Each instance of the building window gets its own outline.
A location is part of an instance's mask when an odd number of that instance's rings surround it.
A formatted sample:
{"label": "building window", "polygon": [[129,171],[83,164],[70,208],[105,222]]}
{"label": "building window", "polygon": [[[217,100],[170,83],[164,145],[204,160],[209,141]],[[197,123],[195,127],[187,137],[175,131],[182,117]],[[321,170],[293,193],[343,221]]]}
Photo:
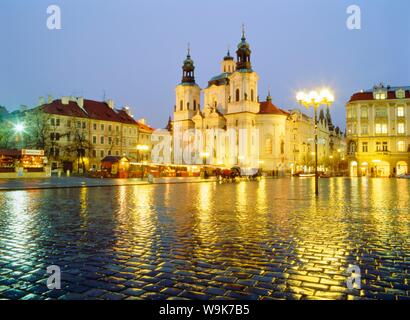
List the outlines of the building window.
{"label": "building window", "polygon": [[376,123],[375,128],[375,133],[378,134],[387,134],[387,124],[384,124]]}
{"label": "building window", "polygon": [[190,103],[188,102],[187,102],[187,109],[188,111],[190,107]]}
{"label": "building window", "polygon": [[85,129],[86,129],[86,122],[82,122],[82,128]]}
{"label": "building window", "polygon": [[368,153],[368,142],[363,142],[362,145],[362,152],[366,153],[367,151]]}
{"label": "building window", "polygon": [[236,101],[238,102],[240,99],[240,93],[239,89],[236,89]]}
{"label": "building window", "polygon": [[79,121],[77,121],[77,128],[80,129],[81,127],[81,122]]}
{"label": "building window", "polygon": [[378,91],[374,92],[374,98],[377,100],[383,100],[387,99],[387,92],[385,91]]}
{"label": "building window", "polygon": [[93,125],[93,129],[96,130],[97,130],[97,124],[95,122]]}
{"label": "building window", "polygon": [[71,134],[69,133],[67,133],[67,141],[70,142],[71,140]]}
{"label": "building window", "polygon": [[119,145],[119,138],[116,138],[116,145]]}
{"label": "building window", "polygon": [[183,102],[181,99],[180,104],[180,111],[184,110],[183,109]]}
{"label": "building window", "polygon": [[252,88],[251,93],[251,101],[254,101],[254,91]]}
{"label": "building window", "polygon": [[93,136],[92,139],[93,144],[96,144],[97,142],[97,137],[95,136]]}
{"label": "building window", "polygon": [[388,151],[388,143],[387,142],[383,142],[383,151]]}
{"label": "building window", "polygon": [[119,132],[119,126],[116,126],[116,132]]}
{"label": "building window", "polygon": [[111,145],[112,143],[112,137],[108,137],[108,144]]}
{"label": "building window", "polygon": [[404,107],[398,107],[397,110],[397,117],[404,117]]}
{"label": "building window", "polygon": [[67,127],[69,127],[70,129],[71,125],[71,120],[67,120]]}
{"label": "building window", "polygon": [[396,98],[399,99],[404,99],[405,97],[405,90],[401,89],[400,89],[396,91]]}
{"label": "building window", "polygon": [[265,150],[266,154],[272,154],[272,141],[271,137],[267,137],[269,138],[266,138],[265,143]]}
{"label": "building window", "polygon": [[285,152],[285,145],[284,141],[281,141],[281,154],[283,155]]}
{"label": "building window", "polygon": [[104,124],[101,124],[100,127],[101,131],[104,131],[105,127]]}
{"label": "building window", "polygon": [[366,119],[368,118],[368,108],[366,107],[362,107],[360,113],[361,111],[361,118]]}
{"label": "building window", "polygon": [[111,150],[109,150],[108,153],[109,156],[111,156]]}
{"label": "building window", "polygon": [[97,153],[96,150],[92,150],[92,154],[95,159],[97,157]]}
{"label": "building window", "polygon": [[400,134],[404,134],[405,132],[405,127],[404,123],[398,123],[397,129],[397,133]]}
{"label": "building window", "polygon": [[193,102],[193,106],[195,112],[196,111],[197,103],[195,99]]}
{"label": "building window", "polygon": [[399,141],[397,144],[397,148],[398,152],[405,152],[406,150],[405,148],[406,146],[404,141]]}
{"label": "building window", "polygon": [[363,135],[367,135],[368,133],[368,126],[366,125],[362,125],[361,128],[361,134]]}
{"label": "building window", "polygon": [[60,119],[56,119],[56,126],[60,126]]}
{"label": "building window", "polygon": [[376,142],[376,151],[378,152],[382,151],[381,142]]}
{"label": "building window", "polygon": [[109,125],[108,127],[108,131],[110,131],[111,133],[112,129],[112,125]]}
{"label": "building window", "polygon": [[104,156],[104,150],[101,150],[100,153],[100,157],[103,158]]}
{"label": "building window", "polygon": [[375,114],[376,118],[382,118],[387,117],[387,108],[383,107],[377,107],[375,110]]}
{"label": "building window", "polygon": [[100,137],[100,144],[104,144],[104,137],[102,137],[104,136]]}

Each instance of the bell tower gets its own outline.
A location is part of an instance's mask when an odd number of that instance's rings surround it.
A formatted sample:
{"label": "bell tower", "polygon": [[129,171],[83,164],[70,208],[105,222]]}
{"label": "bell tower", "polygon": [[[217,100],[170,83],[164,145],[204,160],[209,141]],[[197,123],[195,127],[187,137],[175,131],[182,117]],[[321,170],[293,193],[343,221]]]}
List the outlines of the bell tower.
{"label": "bell tower", "polygon": [[235,71],[236,67],[236,65],[234,59],[230,54],[230,50],[228,48],[227,54],[223,59],[223,60],[221,63],[221,72],[224,73],[232,73]]}
{"label": "bell tower", "polygon": [[195,79],[195,69],[194,62],[191,58],[189,45],[186,59],[184,61],[182,68],[183,73],[182,76],[182,80],[180,84],[176,86],[175,92],[176,94],[176,100],[174,108],[174,122],[183,122],[183,128],[193,128],[194,126],[192,118],[197,112],[200,108],[200,87],[196,84]]}

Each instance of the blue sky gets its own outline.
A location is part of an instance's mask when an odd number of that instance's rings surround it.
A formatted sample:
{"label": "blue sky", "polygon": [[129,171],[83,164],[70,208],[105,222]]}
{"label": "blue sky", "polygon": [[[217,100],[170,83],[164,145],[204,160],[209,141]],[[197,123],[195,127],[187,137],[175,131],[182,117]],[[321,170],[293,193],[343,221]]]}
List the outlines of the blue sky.
{"label": "blue sky", "polygon": [[[193,1],[183,0],[47,0],[0,0],[0,37],[2,41],[0,52],[0,104],[14,111],[21,104],[34,106],[40,96],[81,95],[91,99],[113,98],[117,107],[129,104],[136,118],[145,117],[154,127],[164,127],[174,105],[174,87],[181,79],[181,66],[186,54],[187,41],[191,43],[193,58],[195,62],[197,83],[204,88],[211,77],[219,73],[219,64],[229,44],[234,49],[241,37],[241,24],[245,22],[248,41],[251,46],[253,68],[260,74],[259,91],[261,99],[265,98],[270,86],[274,103],[284,109],[298,107],[294,100],[296,90],[327,85],[334,89],[337,100],[331,110],[336,124],[344,128],[344,106],[351,94],[380,82],[392,85],[410,85],[410,45],[409,41],[410,23],[410,2],[406,0],[222,0]],[[60,5],[62,12],[62,30],[49,31],[46,26],[47,7],[52,4]],[[362,13],[362,30],[350,30],[346,28],[347,7],[352,4],[360,5]]]}

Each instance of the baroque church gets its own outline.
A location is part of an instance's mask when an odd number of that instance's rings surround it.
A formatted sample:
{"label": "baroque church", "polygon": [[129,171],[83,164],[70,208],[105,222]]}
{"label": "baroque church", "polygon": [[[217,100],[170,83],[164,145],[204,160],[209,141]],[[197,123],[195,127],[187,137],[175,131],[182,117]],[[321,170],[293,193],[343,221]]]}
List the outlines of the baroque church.
{"label": "baroque church", "polygon": [[[174,109],[173,136],[181,147],[190,142],[183,138],[181,133],[189,130],[202,133],[203,143],[196,151],[206,155],[206,164],[233,166],[233,165],[250,166],[260,165],[266,170],[273,170],[285,164],[285,149],[286,121],[289,113],[275,106],[269,94],[265,102],[260,102],[258,96],[258,87],[259,75],[252,69],[251,58],[251,50],[243,31],[241,40],[237,47],[236,60],[231,55],[229,51],[221,63],[221,73],[210,79],[206,88],[202,90],[195,82],[195,67],[189,51],[182,68],[183,72],[182,81],[176,88],[176,101]],[[178,150],[174,149],[174,163],[183,164],[188,163],[182,156],[178,156]],[[201,90],[204,95],[204,106],[201,110]],[[220,140],[221,132],[224,137]],[[214,136],[209,137],[209,132]],[[219,142],[215,142],[218,138]]]}
{"label": "baroque church", "polygon": [[[306,170],[309,164],[311,137],[313,133],[312,120],[306,116],[306,122],[299,111],[287,112],[275,106],[269,93],[265,101],[259,101],[258,83],[259,77],[252,67],[251,58],[251,50],[243,29],[241,40],[236,49],[236,61],[228,51],[226,56],[221,60],[220,74],[210,79],[206,88],[202,90],[195,81],[195,67],[189,51],[182,67],[183,73],[181,83],[177,85],[175,90],[176,98],[172,126],[168,127],[172,134],[174,142],[173,147],[173,163],[178,164],[201,164],[249,167],[255,168],[260,167],[265,171],[293,172],[297,170]],[[333,130],[330,115],[327,121],[322,112],[319,128],[327,138],[327,145],[323,145],[322,150],[323,157],[329,157],[329,147],[332,143],[329,138],[329,133]],[[301,125],[304,120],[307,124],[307,129],[302,134]],[[203,91],[203,108],[200,102]],[[338,140],[341,135],[337,134]],[[295,134],[298,129],[300,133]]]}

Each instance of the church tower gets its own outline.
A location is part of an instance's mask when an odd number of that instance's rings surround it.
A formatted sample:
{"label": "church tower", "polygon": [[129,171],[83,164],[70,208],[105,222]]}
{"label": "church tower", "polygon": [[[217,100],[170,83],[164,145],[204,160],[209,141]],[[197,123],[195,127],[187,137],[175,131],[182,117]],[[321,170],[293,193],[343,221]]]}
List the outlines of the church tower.
{"label": "church tower", "polygon": [[175,92],[176,94],[176,102],[174,108],[174,123],[180,125],[181,129],[187,129],[194,128],[194,123],[192,122],[192,118],[197,112],[200,108],[200,94],[201,90],[199,86],[195,83],[195,70],[194,61],[191,59],[189,46],[187,56],[183,64],[182,68],[183,72],[182,76],[182,80],[180,84],[176,86]]}
{"label": "church tower", "polygon": [[221,63],[221,72],[224,73],[232,73],[234,72],[236,68],[236,64],[233,57],[230,54],[230,50],[228,49],[227,55],[224,57],[222,62]]}
{"label": "church tower", "polygon": [[251,63],[251,52],[250,45],[246,42],[245,31],[243,28],[241,41],[238,45],[236,53],[237,55],[236,70],[230,77],[230,97],[228,107],[228,113],[238,113],[243,112],[258,113],[259,111],[258,94],[258,83],[259,77],[256,72],[253,71]]}

